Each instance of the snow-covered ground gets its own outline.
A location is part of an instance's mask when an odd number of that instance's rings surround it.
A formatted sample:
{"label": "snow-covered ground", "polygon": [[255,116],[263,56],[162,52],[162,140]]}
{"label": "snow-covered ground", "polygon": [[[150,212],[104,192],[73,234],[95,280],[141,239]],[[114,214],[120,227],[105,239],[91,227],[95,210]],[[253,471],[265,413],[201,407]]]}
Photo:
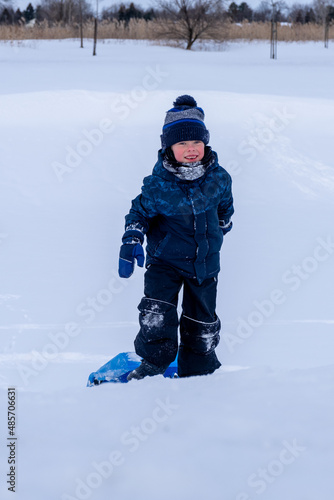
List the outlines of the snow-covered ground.
{"label": "snow-covered ground", "polygon": [[[0,498],[12,498],[6,475],[10,472],[7,417],[7,389],[16,387],[16,415],[15,468],[16,498],[20,500],[118,499],[125,500],[209,499],[214,500],[333,500],[332,466],[334,459],[333,411],[334,367],[333,302],[334,254],[334,171],[333,167],[334,61],[332,46],[326,51],[321,44],[279,44],[278,61],[270,61],[268,43],[233,44],[220,51],[193,52],[132,42],[98,44],[98,57],[92,57],[91,41],[81,50],[77,41],[0,43],[0,171],[0,402]],[[120,351],[131,351],[137,330],[137,306],[142,295],[143,271],[139,268],[129,281],[117,278],[118,253],[124,217],[155,161],[163,119],[173,100],[182,93],[191,93],[204,109],[213,147],[218,153],[221,163],[233,176],[235,205],[234,229],[226,238],[222,253],[218,309],[223,325],[222,339],[217,351],[224,366],[213,375],[182,380],[169,380],[157,377],[127,384],[85,388],[88,375]]]}

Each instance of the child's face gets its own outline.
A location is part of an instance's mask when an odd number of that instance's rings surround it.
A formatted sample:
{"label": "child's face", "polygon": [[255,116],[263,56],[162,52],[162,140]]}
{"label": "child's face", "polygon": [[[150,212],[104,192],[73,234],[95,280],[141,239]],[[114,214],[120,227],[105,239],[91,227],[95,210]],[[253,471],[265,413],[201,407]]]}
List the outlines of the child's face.
{"label": "child's face", "polygon": [[188,163],[200,161],[204,157],[205,147],[204,143],[202,141],[196,140],[194,141],[185,141],[177,143],[171,146],[173,152],[176,160],[181,163]]}

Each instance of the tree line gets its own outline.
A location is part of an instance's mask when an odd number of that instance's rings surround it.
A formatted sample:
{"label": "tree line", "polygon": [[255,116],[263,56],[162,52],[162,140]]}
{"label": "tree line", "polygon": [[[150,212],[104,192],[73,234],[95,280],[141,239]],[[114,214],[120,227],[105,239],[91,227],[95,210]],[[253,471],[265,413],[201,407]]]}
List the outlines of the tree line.
{"label": "tree line", "polygon": [[[68,24],[77,23],[83,20],[83,22],[90,20],[96,16],[96,11],[93,10],[91,5],[85,0],[43,0],[34,8],[30,2],[26,9],[22,11],[20,9],[14,10],[11,4],[2,4],[0,0],[0,24],[17,24],[28,23],[34,20],[37,22],[47,21],[51,23],[59,23]],[[128,22],[132,19],[140,19],[151,20],[157,16],[157,12],[153,9],[145,10],[136,6],[132,2],[128,4],[121,3],[108,8],[103,9],[101,13],[98,17],[105,20],[114,20]]]}
{"label": "tree line", "polygon": [[[0,4],[0,24],[28,24],[32,22],[42,22],[70,24],[88,21],[96,15],[91,6],[86,0],[43,0],[34,8],[30,2],[24,11],[18,9],[14,10],[10,3]],[[143,19],[147,21],[160,18],[171,19],[180,11],[185,8],[181,1],[161,1],[157,0],[157,8],[143,9],[132,2],[115,4],[102,10],[99,16],[100,19],[127,23],[132,19]],[[334,3],[324,0],[315,0],[312,5],[296,3],[289,7],[282,1],[277,2],[276,19],[280,22],[288,22],[304,24],[313,23],[322,23],[324,19],[324,6],[326,6],[326,15],[330,23],[334,20]],[[271,20],[272,12],[272,2],[262,1],[256,9],[252,9],[246,2],[237,3],[232,1],[226,9],[220,9],[220,14],[223,19],[232,23],[253,22],[265,22]],[[200,0],[197,4],[203,4],[203,9],[210,10],[214,1],[210,0],[205,4],[204,0]]]}
{"label": "tree line", "polygon": [[[279,22],[288,22],[300,24],[317,23],[323,23],[324,19],[324,11],[331,22],[334,18],[334,2],[332,5],[329,1],[323,0],[316,0],[311,4],[304,5],[300,3],[295,3],[290,7],[283,1],[275,2],[276,6],[276,20]],[[251,22],[262,22],[271,21],[274,1],[270,2],[262,1],[257,9],[253,9],[245,2],[240,3],[239,5],[234,2],[230,4],[227,12],[232,22],[239,23],[246,21]]]}
{"label": "tree line", "polygon": [[28,24],[33,21],[37,22],[48,21],[51,23],[58,23],[71,24],[77,22],[82,18],[85,20],[91,19],[94,15],[90,4],[87,3],[86,0],[41,0],[43,1],[34,8],[30,2],[26,9],[22,11],[20,9],[14,10],[11,4],[0,4],[0,24]]}

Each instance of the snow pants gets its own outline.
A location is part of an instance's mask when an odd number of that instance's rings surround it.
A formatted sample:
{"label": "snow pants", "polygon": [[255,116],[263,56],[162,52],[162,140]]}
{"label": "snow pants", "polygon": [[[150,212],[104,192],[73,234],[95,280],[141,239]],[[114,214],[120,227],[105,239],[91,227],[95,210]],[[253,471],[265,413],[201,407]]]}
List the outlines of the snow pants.
{"label": "snow pants", "polygon": [[[166,367],[178,356],[178,373],[180,377],[213,373],[221,365],[216,356],[215,349],[219,342],[220,321],[216,314],[217,278],[209,278],[199,285],[196,279],[189,279],[180,275],[177,270],[169,266],[151,264],[145,273],[144,296],[138,307],[139,311],[140,330],[135,340],[135,349],[137,354],[149,362],[160,367]],[[183,286],[182,312],[180,320],[180,345],[178,345],[178,330],[179,322],[177,310],[179,292]]]}

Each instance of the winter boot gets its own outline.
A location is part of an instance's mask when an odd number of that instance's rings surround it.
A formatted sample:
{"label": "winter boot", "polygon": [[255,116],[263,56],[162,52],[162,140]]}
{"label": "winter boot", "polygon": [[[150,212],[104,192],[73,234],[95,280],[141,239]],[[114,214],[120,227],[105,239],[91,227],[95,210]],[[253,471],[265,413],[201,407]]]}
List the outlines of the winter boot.
{"label": "winter boot", "polygon": [[164,373],[168,367],[169,366],[159,367],[157,366],[146,361],[147,360],[142,360],[141,365],[137,368],[135,370],[131,371],[127,377],[128,382],[129,381],[133,379],[139,380],[144,378],[147,376],[153,376]]}

